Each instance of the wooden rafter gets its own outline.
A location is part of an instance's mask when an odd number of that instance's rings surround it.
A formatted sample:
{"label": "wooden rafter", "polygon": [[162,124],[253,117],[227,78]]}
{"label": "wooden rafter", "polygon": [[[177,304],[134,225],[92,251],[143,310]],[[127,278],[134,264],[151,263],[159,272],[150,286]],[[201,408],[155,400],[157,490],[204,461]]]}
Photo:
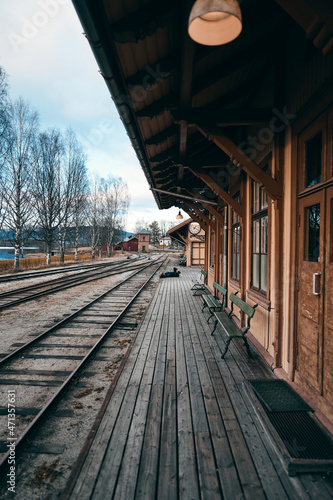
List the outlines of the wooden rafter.
{"label": "wooden rafter", "polygon": [[225,222],[224,221],[222,214],[221,214],[211,205],[207,203],[205,203],[205,201],[204,197],[199,194],[196,193],[187,188],[187,192],[192,196],[197,199],[200,200],[201,205],[206,209],[221,223]]}
{"label": "wooden rafter", "polygon": [[184,211],[195,221],[199,223],[203,230],[207,231],[207,224],[189,209],[186,204],[182,202],[182,203],[179,204],[179,207]]}
{"label": "wooden rafter", "polygon": [[192,166],[190,161],[186,160],[186,165],[193,173],[195,175],[201,179],[207,186],[209,186],[216,195],[219,196],[239,214],[241,218],[245,217],[245,211],[244,207],[230,196],[206,171],[201,168]]}
{"label": "wooden rafter", "polygon": [[190,124],[206,124],[211,126],[214,124],[219,127],[226,126],[240,126],[245,125],[268,124],[272,116],[272,112],[271,108],[250,109],[221,109],[217,108],[211,109],[198,108],[192,109],[186,111],[182,110],[176,110],[171,113],[176,124],[184,120]]}
{"label": "wooden rafter", "polygon": [[174,125],[172,125],[155,135],[145,140],[145,144],[148,146],[156,146],[161,144],[166,141],[171,137],[177,134],[178,132],[178,126]]}
{"label": "wooden rafter", "polygon": [[126,79],[127,84],[130,89],[134,87],[140,86],[147,90],[153,88],[157,85],[161,83],[175,73],[177,69],[177,65],[174,63],[179,55],[178,52],[173,52],[165,57],[157,60],[152,64],[148,65],[143,69],[131,76]]}
{"label": "wooden rafter", "polygon": [[181,240],[186,244],[187,244],[186,239],[177,231],[175,231],[176,234],[179,239]]}
{"label": "wooden rafter", "polygon": [[156,33],[157,29],[163,27],[168,24],[174,22],[177,17],[177,12],[179,9],[179,1],[175,0],[170,0],[167,2],[157,2],[153,0],[143,6],[140,6],[140,9],[129,14],[119,21],[112,24],[111,29],[113,37],[118,43],[136,43],[140,40],[144,40],[148,36],[150,36]]}
{"label": "wooden rafter", "polygon": [[332,2],[329,0],[293,0],[292,2],[289,0],[275,0],[305,31],[308,38],[313,40],[314,45],[322,50],[324,54],[328,53],[333,47],[333,17]]}
{"label": "wooden rafter", "polygon": [[204,213],[200,211],[199,207],[195,206],[194,204],[189,201],[186,201],[186,205],[197,215],[197,217],[201,219],[209,226],[214,230],[215,229],[215,225],[213,221],[208,218]]}
{"label": "wooden rafter", "polygon": [[157,116],[163,112],[169,110],[174,109],[178,106],[179,98],[176,92],[172,92],[164,96],[158,100],[147,106],[135,112],[139,120],[151,119]]}
{"label": "wooden rafter", "polygon": [[228,138],[218,130],[203,126],[197,125],[197,129],[205,136],[211,140],[233,160],[240,165],[241,168],[253,179],[260,184],[271,198],[278,201],[282,196],[282,186],[268,174],[267,174],[252,160],[242,151]]}
{"label": "wooden rafter", "polygon": [[[218,71],[216,67],[211,71],[206,73],[194,80],[193,87],[192,96],[195,96],[216,83],[239,69],[243,66],[247,64],[252,60],[264,56],[268,56],[271,46],[269,42],[264,44],[260,41],[239,52],[236,58],[234,54],[221,63]],[[163,97],[135,113],[139,119],[147,119],[155,117],[166,110],[170,110],[178,108],[179,100],[177,93],[171,92],[171,93]]]}

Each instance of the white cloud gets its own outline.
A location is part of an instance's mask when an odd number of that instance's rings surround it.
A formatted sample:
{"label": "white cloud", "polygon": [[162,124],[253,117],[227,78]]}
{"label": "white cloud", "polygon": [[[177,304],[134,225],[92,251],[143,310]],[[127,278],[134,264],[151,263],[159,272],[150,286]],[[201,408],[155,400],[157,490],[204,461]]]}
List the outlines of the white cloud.
{"label": "white cloud", "polygon": [[144,219],[150,222],[154,220],[171,220],[175,218],[177,208],[159,211],[153,196],[149,190],[147,181],[117,112],[89,45],[83,34],[83,30],[73,6],[70,0],[17,0],[10,2],[2,2],[0,24],[0,65],[4,67],[8,73],[12,97],[24,96],[40,114],[42,129],[54,126],[63,130],[69,126],[73,128],[88,150],[88,168],[102,176],[112,175],[121,177],[128,183],[131,201],[128,223],[129,230],[133,230],[136,219]]}

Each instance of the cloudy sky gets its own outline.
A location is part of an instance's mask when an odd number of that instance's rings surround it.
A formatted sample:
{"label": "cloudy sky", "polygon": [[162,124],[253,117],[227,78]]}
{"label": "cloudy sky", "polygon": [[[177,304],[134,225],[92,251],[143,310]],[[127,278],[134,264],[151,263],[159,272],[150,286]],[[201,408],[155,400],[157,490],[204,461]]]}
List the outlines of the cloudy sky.
{"label": "cloudy sky", "polygon": [[90,172],[95,172],[102,177],[109,175],[120,176],[128,183],[131,199],[131,203],[128,217],[127,230],[133,231],[136,219],[144,219],[149,222],[156,220],[176,221],[177,209],[158,210],[139,163],[112,101],[108,90],[98,70],[98,66],[83,34],[83,30],[70,0],[0,0],[0,66],[4,67],[9,77],[10,95],[14,99],[21,95],[39,112],[41,129],[55,127],[64,131],[69,126],[74,130],[88,153],[88,168]]}

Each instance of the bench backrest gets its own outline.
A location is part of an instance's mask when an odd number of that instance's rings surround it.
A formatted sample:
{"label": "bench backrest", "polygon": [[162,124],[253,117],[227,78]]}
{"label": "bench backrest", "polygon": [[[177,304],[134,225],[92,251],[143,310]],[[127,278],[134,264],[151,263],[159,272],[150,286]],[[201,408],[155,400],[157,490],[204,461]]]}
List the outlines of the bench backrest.
{"label": "bench backrest", "polygon": [[255,312],[255,308],[256,308],[258,304],[256,304],[253,306],[251,306],[242,300],[235,294],[231,293],[229,297],[229,301],[230,300],[232,304],[232,308],[230,309],[233,309],[233,304],[234,304],[241,310],[250,318],[252,318]]}
{"label": "bench backrest", "polygon": [[201,276],[202,274],[204,281],[206,279],[208,275],[207,272],[206,272],[203,270],[201,270]]}
{"label": "bench backrest", "polygon": [[213,282],[213,286],[215,289],[217,291],[221,293],[225,296],[227,295],[227,290],[217,283],[215,282]]}

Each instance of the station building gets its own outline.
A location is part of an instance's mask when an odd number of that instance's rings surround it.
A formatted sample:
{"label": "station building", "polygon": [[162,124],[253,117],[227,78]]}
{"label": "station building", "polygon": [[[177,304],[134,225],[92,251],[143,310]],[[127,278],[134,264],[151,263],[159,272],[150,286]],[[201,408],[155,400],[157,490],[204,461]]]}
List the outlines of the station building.
{"label": "station building", "polygon": [[[240,2],[242,31],[230,43],[207,45],[195,42],[188,34],[188,23],[193,1],[180,0],[164,2],[129,0],[73,0],[75,6],[103,76],[113,98],[159,208],[178,207],[200,226],[203,236],[204,257],[201,262],[208,274],[208,288],[216,281],[251,304],[259,304],[251,325],[250,338],[270,363],[271,368],[297,384],[310,395],[329,419],[333,414],[333,51],[333,8],[329,0],[244,0]],[[148,241],[139,238],[139,251],[148,248]],[[185,224],[176,231],[184,237]]]}

